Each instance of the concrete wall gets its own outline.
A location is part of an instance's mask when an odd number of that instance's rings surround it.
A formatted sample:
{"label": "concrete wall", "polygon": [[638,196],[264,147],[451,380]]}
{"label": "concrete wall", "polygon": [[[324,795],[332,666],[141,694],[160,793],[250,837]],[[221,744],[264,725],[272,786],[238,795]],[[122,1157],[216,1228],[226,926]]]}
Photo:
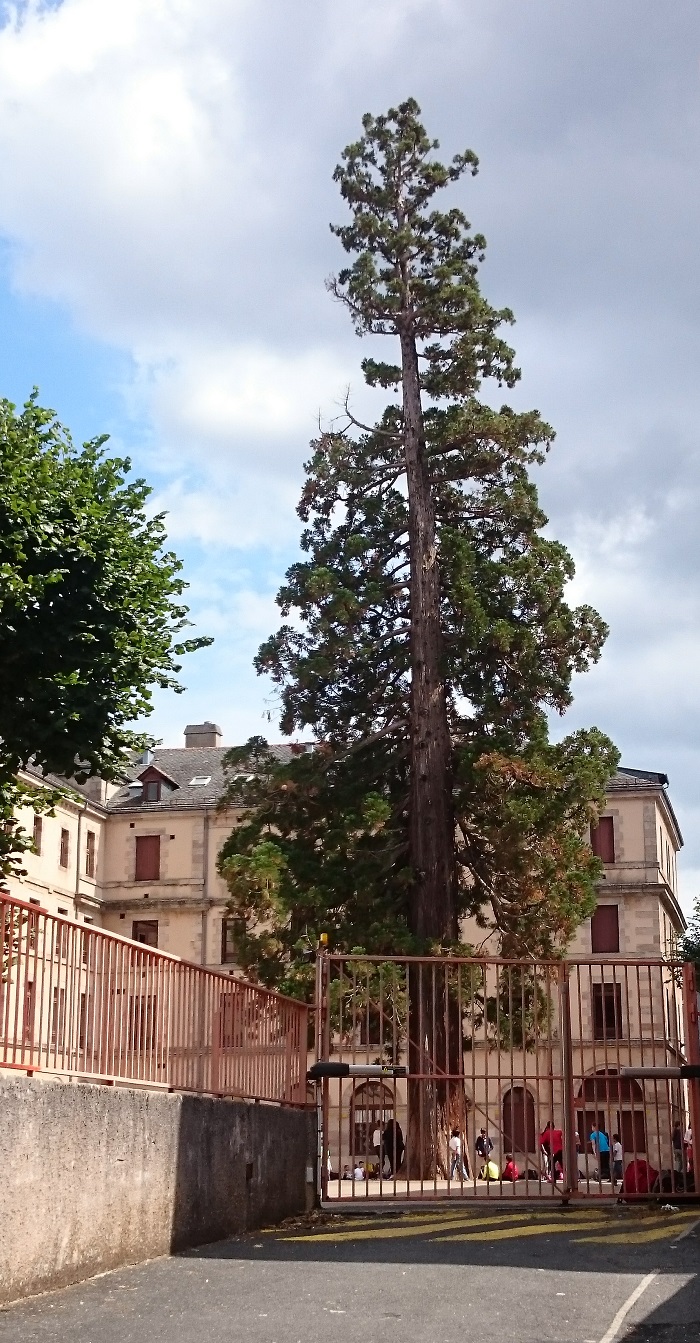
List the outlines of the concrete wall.
{"label": "concrete wall", "polygon": [[82,1280],[101,1271],[222,1238],[305,1210],[309,1195],[306,1176],[313,1159],[312,1117],[308,1112],[205,1097],[0,1076],[0,1303]]}

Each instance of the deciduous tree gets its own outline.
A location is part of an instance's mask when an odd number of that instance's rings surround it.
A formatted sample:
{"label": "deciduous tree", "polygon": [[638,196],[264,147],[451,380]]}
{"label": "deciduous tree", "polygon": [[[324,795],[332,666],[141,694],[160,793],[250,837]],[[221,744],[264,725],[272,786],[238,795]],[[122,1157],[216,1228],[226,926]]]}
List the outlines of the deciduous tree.
{"label": "deciduous tree", "polygon": [[[209,642],[206,638],[182,638],[187,621],[180,561],[167,548],[163,515],[149,516],[146,505],[150,490],[142,479],[129,480],[130,461],[105,454],[105,436],[76,447],[52,411],[40,407],[35,394],[19,413],[9,401],[0,399],[0,817],[5,821],[0,842],[0,873],[20,861],[22,840],[11,820],[13,809],[31,798],[14,780],[18,769],[32,759],[42,770],[81,780],[94,773],[111,780],[120,777],[126,753],[141,748],[147,739],[133,730],[134,721],[150,713],[153,686],[182,689],[177,680],[180,656]],[[31,799],[39,808],[46,796],[41,790]]]}

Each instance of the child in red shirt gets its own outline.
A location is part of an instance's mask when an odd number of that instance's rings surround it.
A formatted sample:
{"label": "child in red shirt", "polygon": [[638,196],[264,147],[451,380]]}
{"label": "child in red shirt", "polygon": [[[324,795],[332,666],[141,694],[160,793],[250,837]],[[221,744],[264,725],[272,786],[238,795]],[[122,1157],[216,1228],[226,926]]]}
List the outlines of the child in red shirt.
{"label": "child in red shirt", "polygon": [[506,1164],[503,1171],[502,1179],[506,1181],[516,1182],[519,1177],[519,1172],[517,1166],[514,1161],[512,1154],[506,1154]]}

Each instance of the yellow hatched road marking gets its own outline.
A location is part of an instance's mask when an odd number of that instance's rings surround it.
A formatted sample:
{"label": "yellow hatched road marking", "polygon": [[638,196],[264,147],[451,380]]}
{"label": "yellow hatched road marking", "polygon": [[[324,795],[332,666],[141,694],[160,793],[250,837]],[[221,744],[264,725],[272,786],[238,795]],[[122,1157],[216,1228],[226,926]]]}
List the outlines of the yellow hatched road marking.
{"label": "yellow hatched road marking", "polygon": [[403,1238],[428,1234],[434,1231],[444,1231],[448,1225],[456,1228],[477,1225],[490,1225],[497,1221],[527,1220],[532,1214],[523,1213],[511,1216],[497,1215],[486,1218],[462,1218],[433,1220],[419,1224],[412,1219],[410,1225],[389,1226],[361,1231],[326,1233],[315,1235],[290,1237],[285,1239],[343,1242],[354,1240]]}
{"label": "yellow hatched road marking", "polygon": [[[417,1226],[441,1217],[442,1223],[450,1223],[455,1220],[464,1221],[466,1215],[464,1210],[446,1209],[443,1214],[435,1211],[414,1212],[413,1210],[400,1208],[391,1213],[379,1213],[366,1217],[344,1216],[343,1221],[337,1223],[337,1234],[346,1234],[362,1228],[380,1228],[385,1225],[397,1227],[410,1225]],[[271,1227],[254,1233],[256,1237],[260,1235],[286,1235],[285,1228]],[[307,1235],[314,1235],[313,1228],[309,1228]],[[501,1213],[500,1216],[508,1218],[508,1214]],[[291,1227],[287,1229],[290,1233],[296,1229]],[[324,1226],[328,1224],[319,1224],[319,1229]],[[533,1209],[527,1215],[534,1215]]]}
{"label": "yellow hatched road marking", "polygon": [[[556,1232],[561,1234],[574,1230],[588,1230],[595,1221],[594,1217],[590,1217],[585,1220],[546,1222],[526,1227],[514,1227],[498,1230],[489,1231],[486,1238],[481,1233],[467,1234],[462,1233],[452,1236],[439,1236],[435,1239],[441,1242],[467,1242],[487,1239],[489,1242],[508,1239],[537,1236]],[[605,1222],[602,1214],[598,1214],[604,1228]]]}
{"label": "yellow hatched road marking", "polygon": [[[605,1236],[604,1240],[606,1244],[638,1244],[673,1238],[684,1221],[690,1218],[697,1220],[697,1211],[665,1218],[664,1223],[660,1225],[657,1217],[655,1224],[648,1229],[637,1231],[632,1230],[628,1232]],[[575,1243],[594,1243],[600,1240],[599,1236],[579,1237]]]}
{"label": "yellow hatched road marking", "polygon": [[[365,1230],[339,1230],[334,1232],[317,1234],[311,1232],[306,1235],[288,1236],[283,1239],[296,1241],[305,1240],[342,1242],[359,1239],[382,1239],[401,1238],[424,1235],[435,1231],[458,1230],[462,1228],[491,1226],[509,1222],[532,1221],[538,1214],[532,1211],[512,1214],[503,1212],[484,1217],[442,1217],[438,1220],[420,1221],[411,1217],[412,1222]],[[585,1229],[603,1215],[598,1212],[590,1212],[584,1220],[577,1220],[574,1229]],[[562,1223],[556,1223],[557,1229],[561,1229]],[[516,1228],[513,1234],[520,1234],[520,1230]]]}

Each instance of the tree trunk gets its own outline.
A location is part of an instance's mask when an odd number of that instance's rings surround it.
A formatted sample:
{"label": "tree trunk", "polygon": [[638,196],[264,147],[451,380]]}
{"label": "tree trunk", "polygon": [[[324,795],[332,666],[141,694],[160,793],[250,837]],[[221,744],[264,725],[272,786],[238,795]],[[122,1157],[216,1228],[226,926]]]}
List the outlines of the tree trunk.
{"label": "tree trunk", "polygon": [[469,1106],[464,1086],[464,1063],[461,1014],[454,972],[447,960],[440,962],[437,958],[432,962],[410,962],[408,971],[409,1031],[408,1058],[409,1069],[406,1161],[408,1177],[416,1179],[430,1180],[439,1175],[447,1177],[449,1170],[449,1136],[454,1127],[462,1137],[464,1154],[468,1152],[467,1117]]}
{"label": "tree trunk", "polygon": [[[442,638],[435,510],[427,462],[416,345],[412,330],[401,331],[404,439],[408,494],[411,594],[411,782],[409,813],[409,842],[413,878],[410,900],[410,930],[422,940],[451,941],[458,937],[454,848],[454,820],[451,789],[451,751],[442,660]],[[410,1177],[425,1179],[448,1172],[448,1141],[451,1127],[457,1126],[466,1138],[460,1015],[444,983],[428,988],[417,966],[409,975],[409,1064],[408,1113],[407,1169]]]}
{"label": "tree trunk", "polygon": [[411,730],[410,853],[414,877],[411,894],[411,929],[420,939],[455,940],[458,933],[456,911],[456,873],[454,855],[454,821],[451,792],[451,756],[442,655],[440,596],[435,513],[426,455],[416,344],[412,331],[401,333],[403,389],[404,442],[408,493],[411,593]]}

